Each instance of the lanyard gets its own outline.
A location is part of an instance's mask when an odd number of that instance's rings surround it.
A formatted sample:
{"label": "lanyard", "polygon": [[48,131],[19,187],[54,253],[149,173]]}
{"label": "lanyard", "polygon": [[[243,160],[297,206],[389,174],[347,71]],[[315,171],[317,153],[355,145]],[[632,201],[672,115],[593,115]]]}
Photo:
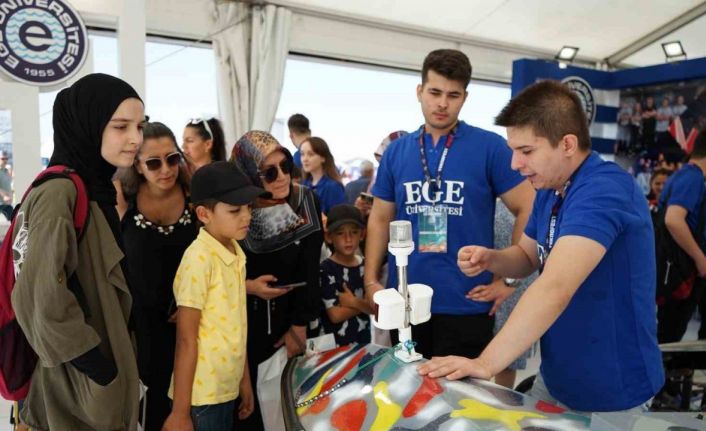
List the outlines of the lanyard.
{"label": "lanyard", "polygon": [[552,207],[550,220],[545,243],[547,256],[553,247],[556,239],[556,229],[559,213],[570,186],[585,163],[591,156],[584,159],[576,170],[571,176],[569,180],[565,183],[561,192],[555,192],[558,197],[556,201]]}
{"label": "lanyard", "polygon": [[451,131],[451,132],[447,137],[438,167],[436,178],[433,180],[429,169],[428,162],[424,148],[424,138],[425,132],[423,125],[420,130],[419,141],[420,155],[422,167],[426,183],[430,183],[433,192],[437,191],[441,184],[441,176],[449,150],[455,138],[458,126],[457,124]]}
{"label": "lanyard", "polygon": [[558,219],[559,212],[564,201],[565,194],[568,187],[570,183],[567,183],[564,187],[563,195],[558,193],[558,197],[552,208],[548,231],[546,240],[547,248],[546,250],[548,255],[550,253],[555,241],[556,226]]}

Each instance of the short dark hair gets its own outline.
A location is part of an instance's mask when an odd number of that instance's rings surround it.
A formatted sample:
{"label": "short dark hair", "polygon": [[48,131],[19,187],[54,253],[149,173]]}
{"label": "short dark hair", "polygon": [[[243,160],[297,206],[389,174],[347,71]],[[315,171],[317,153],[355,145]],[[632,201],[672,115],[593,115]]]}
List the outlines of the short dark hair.
{"label": "short dark hair", "polygon": [[694,142],[693,150],[690,154],[691,158],[706,158],[706,128],[698,134]]}
{"label": "short dark hair", "polygon": [[577,95],[565,85],[557,81],[549,80],[544,80],[531,85],[514,97],[501,111],[495,119],[495,125],[506,127],[531,127],[535,135],[548,139],[553,147],[556,147],[565,135],[570,134],[577,136],[580,150],[587,151],[591,150],[591,142],[588,125],[588,120]]}
{"label": "short dark hair", "polygon": [[[195,129],[202,140],[212,140],[212,145],[210,154],[212,161],[226,161],[226,149],[224,132],[220,121],[216,117],[199,121],[200,119],[191,121],[185,126]],[[203,123],[203,121],[207,121],[211,134],[207,129]]]}
{"label": "short dark hair", "polygon": [[428,73],[430,69],[449,80],[460,82],[466,89],[471,79],[472,67],[468,57],[463,52],[453,49],[439,49],[431,52],[425,58],[422,69],[422,84],[426,83],[428,79]]}
{"label": "short dark hair", "polygon": [[307,117],[300,113],[296,113],[288,119],[288,128],[293,132],[300,135],[303,134],[311,133],[309,121]]}

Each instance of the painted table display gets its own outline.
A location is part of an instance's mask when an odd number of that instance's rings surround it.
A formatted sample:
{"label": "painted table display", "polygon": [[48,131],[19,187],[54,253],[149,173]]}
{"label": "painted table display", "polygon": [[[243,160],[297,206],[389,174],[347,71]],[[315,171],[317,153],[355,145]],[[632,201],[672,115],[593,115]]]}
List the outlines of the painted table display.
{"label": "painted table display", "polygon": [[336,430],[341,431],[484,430],[541,431],[578,431],[590,429],[590,419],[586,416],[568,411],[483,380],[471,379],[452,381],[419,376],[416,368],[421,362],[405,363],[394,357],[394,349],[373,345],[357,345],[353,344],[307,357],[293,358],[288,364],[282,378],[283,406],[287,429],[313,431]]}

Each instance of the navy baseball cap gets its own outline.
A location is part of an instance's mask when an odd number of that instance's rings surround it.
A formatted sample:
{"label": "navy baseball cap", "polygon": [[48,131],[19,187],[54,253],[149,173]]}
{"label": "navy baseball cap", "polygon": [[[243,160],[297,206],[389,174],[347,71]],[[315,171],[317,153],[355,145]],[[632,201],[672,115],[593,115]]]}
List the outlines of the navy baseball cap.
{"label": "navy baseball cap", "polygon": [[332,207],[327,214],[327,224],[326,228],[328,232],[335,232],[340,227],[346,224],[354,224],[362,228],[366,228],[362,214],[358,208],[349,204],[340,204]]}
{"label": "navy baseball cap", "polygon": [[271,194],[263,189],[252,184],[249,178],[233,163],[225,161],[218,161],[206,165],[198,169],[192,177],[191,190],[191,201],[197,204],[212,199],[228,204],[237,206],[250,204],[258,198],[271,198]]}

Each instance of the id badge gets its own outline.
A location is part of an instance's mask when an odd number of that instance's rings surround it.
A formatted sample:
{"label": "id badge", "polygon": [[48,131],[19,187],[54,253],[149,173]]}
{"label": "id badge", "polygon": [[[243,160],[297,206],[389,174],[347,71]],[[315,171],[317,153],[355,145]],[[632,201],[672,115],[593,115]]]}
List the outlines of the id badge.
{"label": "id badge", "polygon": [[417,215],[419,218],[418,252],[423,253],[447,253],[448,226],[447,213],[444,211]]}

